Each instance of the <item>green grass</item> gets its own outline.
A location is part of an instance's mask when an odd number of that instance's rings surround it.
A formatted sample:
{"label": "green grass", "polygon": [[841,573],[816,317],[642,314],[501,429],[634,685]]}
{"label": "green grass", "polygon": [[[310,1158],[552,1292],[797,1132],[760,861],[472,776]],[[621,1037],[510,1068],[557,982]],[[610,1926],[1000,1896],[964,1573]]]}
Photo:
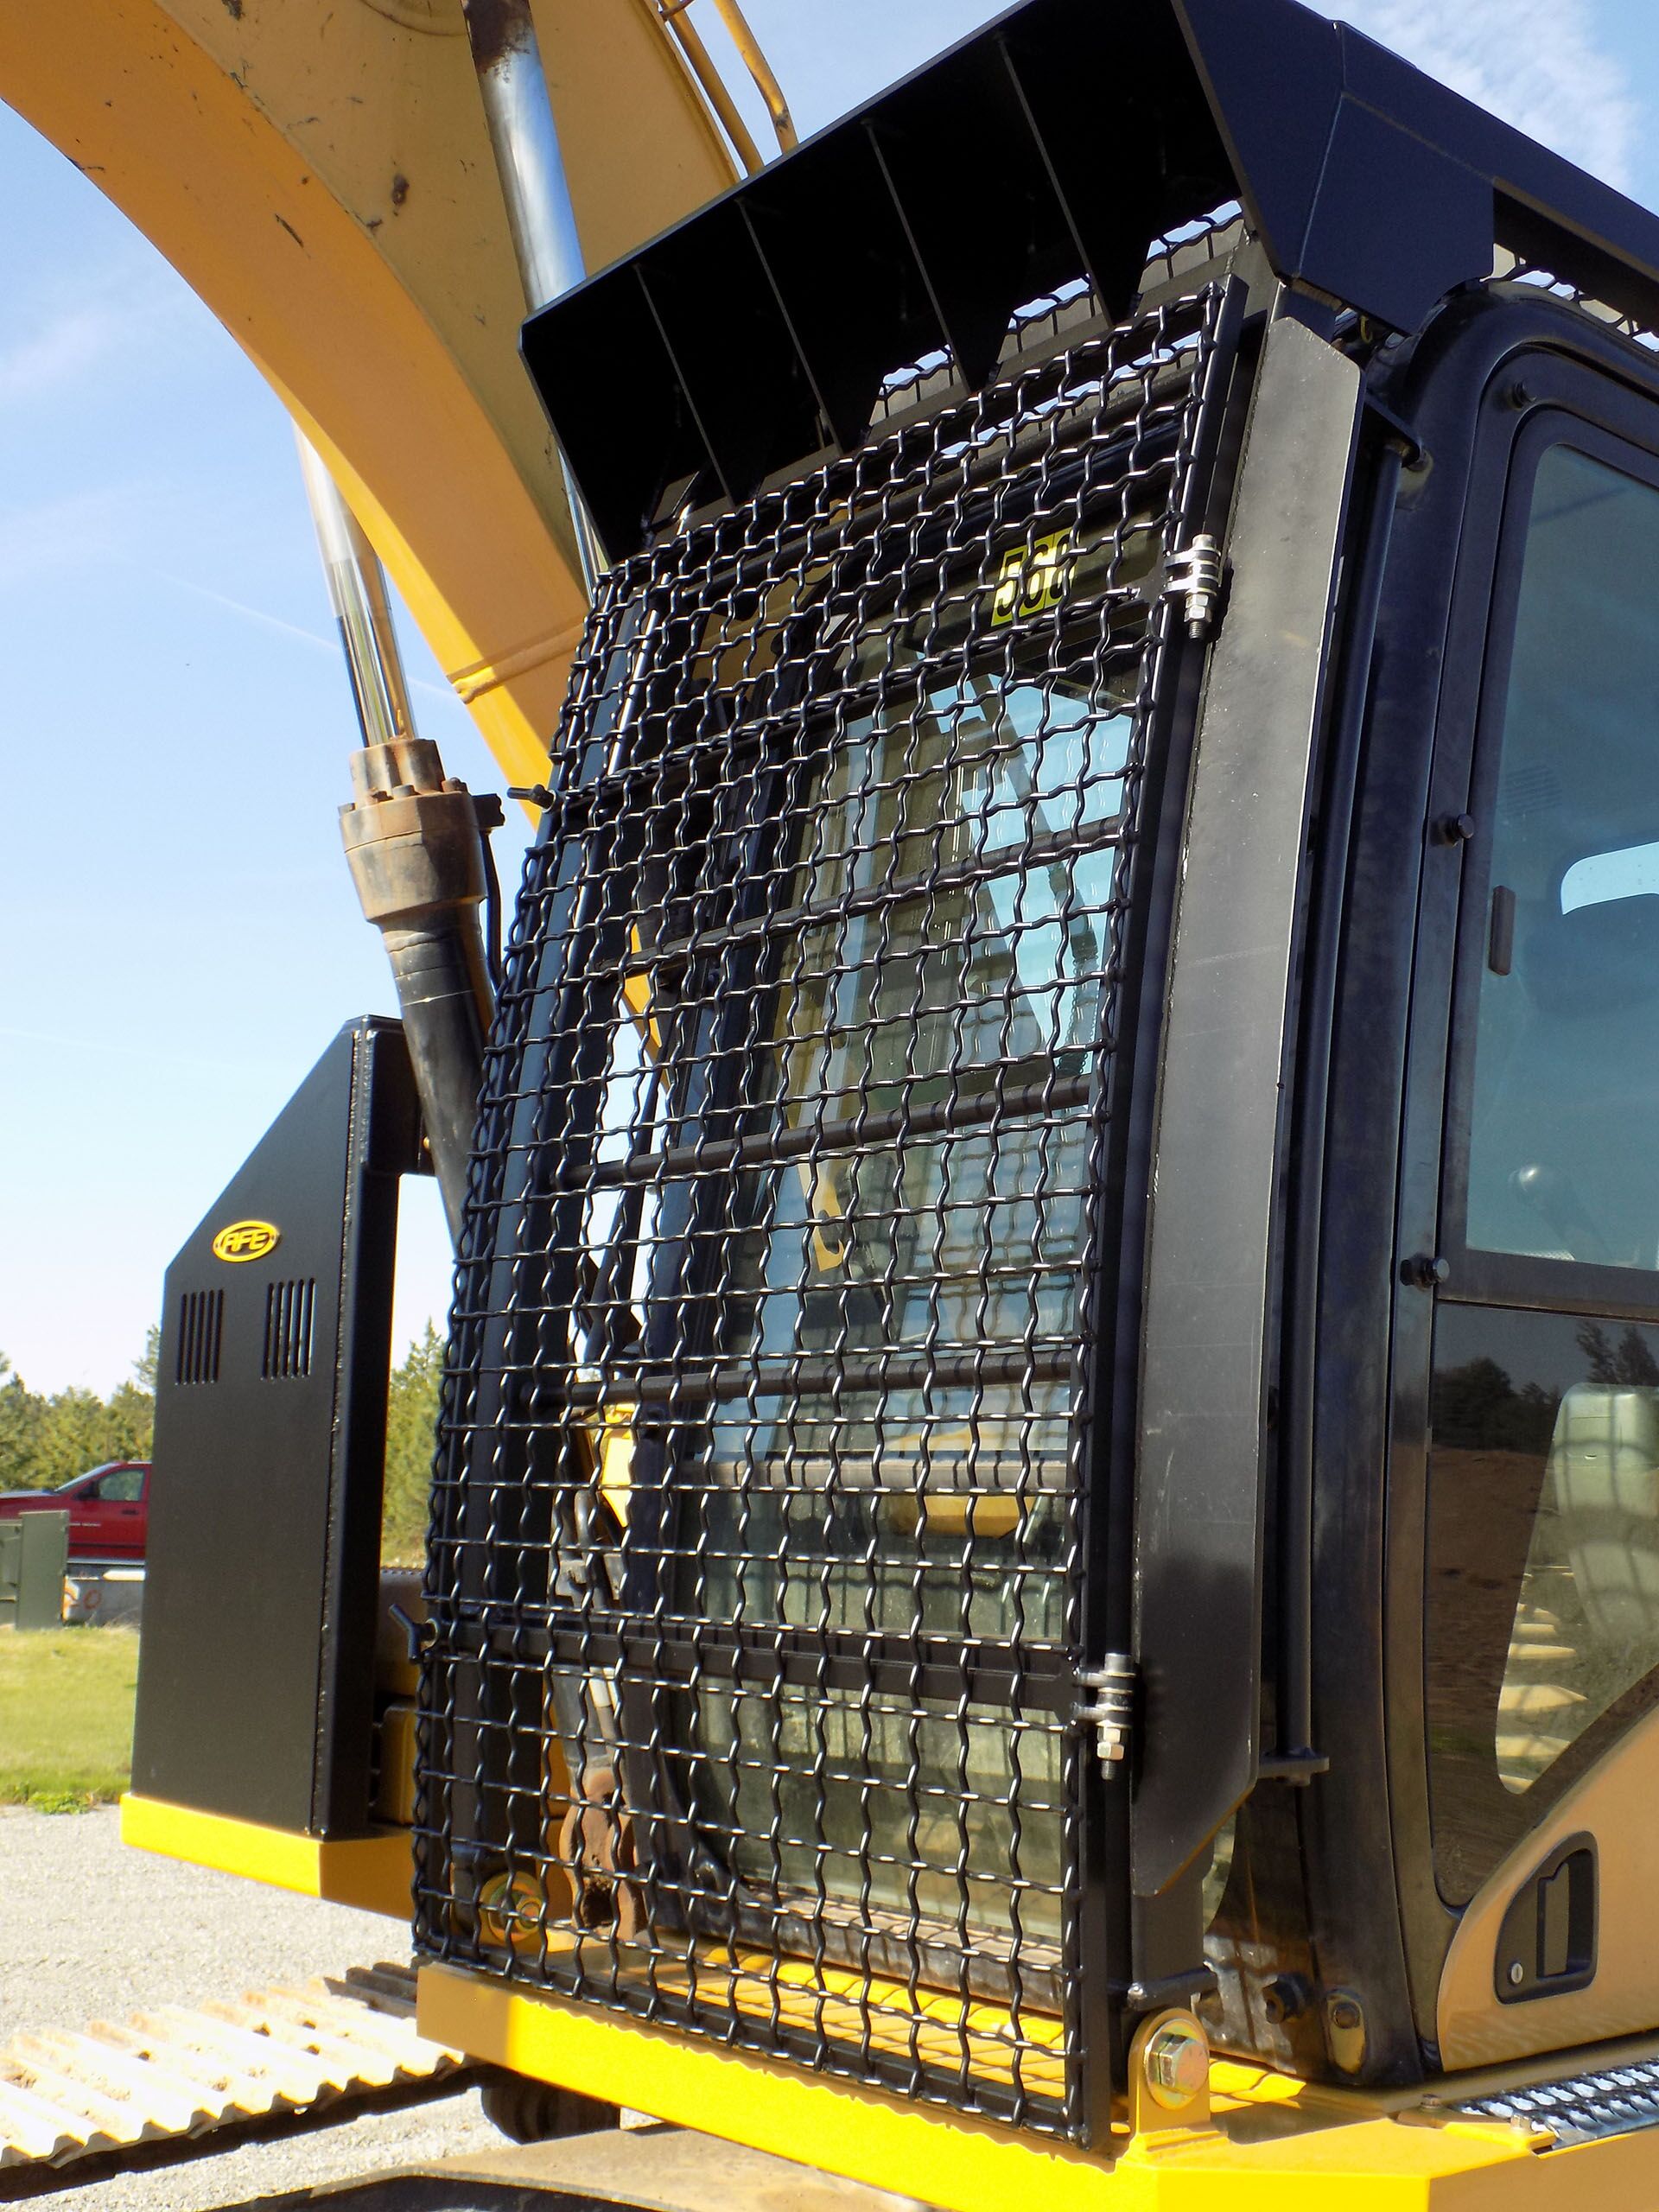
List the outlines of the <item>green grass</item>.
{"label": "green grass", "polygon": [[130,1628],[76,1628],[29,1632],[0,1630],[0,1803],[24,1803],[51,1812],[73,1811],[114,1798],[127,1786],[140,1637]]}

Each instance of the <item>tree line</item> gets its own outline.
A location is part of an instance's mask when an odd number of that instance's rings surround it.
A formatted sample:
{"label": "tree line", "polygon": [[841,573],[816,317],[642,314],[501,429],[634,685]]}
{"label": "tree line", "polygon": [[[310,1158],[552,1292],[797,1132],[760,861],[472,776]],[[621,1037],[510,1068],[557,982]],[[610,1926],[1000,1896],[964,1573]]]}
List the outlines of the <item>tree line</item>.
{"label": "tree line", "polygon": [[[4,1353],[0,1351],[0,1491],[55,1488],[105,1461],[149,1459],[151,1452],[159,1329],[152,1327],[133,1373],[106,1397],[76,1385],[48,1395],[30,1389]],[[388,1563],[418,1565],[423,1560],[445,1341],[430,1322],[390,1376],[383,1554]]]}
{"label": "tree line", "polygon": [[429,1495],[434,1460],[445,1341],[429,1320],[422,1337],[410,1344],[404,1360],[391,1370],[389,1388],[382,1558],[389,1565],[420,1566],[424,1560]]}
{"label": "tree line", "polygon": [[133,1363],[132,1376],[105,1397],[78,1385],[47,1395],[30,1389],[5,1354],[0,1351],[0,1491],[56,1488],[102,1461],[148,1459],[151,1447],[158,1329],[151,1326],[143,1357]]}

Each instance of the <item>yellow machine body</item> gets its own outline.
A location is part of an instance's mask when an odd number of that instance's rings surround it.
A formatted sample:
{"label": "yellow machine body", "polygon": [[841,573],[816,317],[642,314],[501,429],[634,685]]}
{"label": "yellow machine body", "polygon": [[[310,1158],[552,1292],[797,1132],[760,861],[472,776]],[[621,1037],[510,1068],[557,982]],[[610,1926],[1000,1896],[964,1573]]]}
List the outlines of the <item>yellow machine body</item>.
{"label": "yellow machine body", "polygon": [[[1552,2151],[1549,2131],[1460,2117],[1421,2091],[1393,2099],[1321,2087],[1217,2057],[1210,2067],[1209,2113],[1196,2126],[1173,2115],[1125,2133],[1115,2158],[1040,2145],[992,2124],[921,2109],[869,2089],[832,2084],[744,2054],[715,2051],[667,2032],[620,2025],[573,2005],[528,1997],[448,1968],[426,1967],[418,1978],[421,2032],[519,2071],[842,2174],[957,2212],[1033,2202],[1062,2212],[1166,2212],[1208,2205],[1237,2212],[1288,2206],[1321,2212],[1592,2205],[1600,2212],[1636,2212],[1655,2202],[1654,2152],[1642,2135]],[[1516,2070],[1440,2084],[1447,2095],[1487,2093],[1527,2078]],[[1597,2056],[1600,2063],[1652,2056],[1659,2038]]]}
{"label": "yellow machine body", "polygon": [[408,1914],[411,1878],[408,1830],[391,1827],[372,1836],[331,1840],[176,1806],[128,1793],[121,1802],[121,1838],[127,1846],[325,1901],[405,1920]]}
{"label": "yellow machine body", "polygon": [[[1205,2094],[1185,2110],[1163,2111],[1147,2093],[1143,2059],[1148,2022],[1132,2056],[1133,2107],[1111,2158],[1039,2143],[1014,2130],[946,2113],[661,2030],[625,2024],[445,1966],[423,1966],[417,1979],[419,2029],[426,2038],[528,2077],[957,2212],[1039,2201],[1060,2212],[1185,2212],[1185,2208],[1307,2207],[1307,2212],[1465,2212],[1595,2204],[1596,2212],[1647,2212],[1655,2201],[1655,2158],[1647,2132],[1557,2150],[1549,2129],[1465,2115],[1454,2101],[1557,2077],[1574,2065],[1572,2052],[1445,2077],[1428,2089],[1371,2094],[1310,2083],[1219,2056],[1211,2061]],[[122,1800],[122,1839],[129,1846],[328,1902],[405,1918],[412,1873],[406,1829],[336,1844],[128,1795]],[[1659,2037],[1649,2036],[1585,2051],[1584,2060],[1603,2068],[1659,2056]],[[868,1992],[857,1975],[845,1974],[842,2001],[851,2021]],[[995,2041],[1000,2015],[988,2004],[976,2024],[988,2044]],[[916,2009],[923,2034],[930,2003],[925,1996]]]}

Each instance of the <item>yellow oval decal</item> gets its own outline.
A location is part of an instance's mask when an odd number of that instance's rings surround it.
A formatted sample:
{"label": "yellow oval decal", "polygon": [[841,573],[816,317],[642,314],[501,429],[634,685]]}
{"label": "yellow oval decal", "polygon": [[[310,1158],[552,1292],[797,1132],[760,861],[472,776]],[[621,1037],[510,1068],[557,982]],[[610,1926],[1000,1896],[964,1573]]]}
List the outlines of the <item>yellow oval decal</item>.
{"label": "yellow oval decal", "polygon": [[256,1219],[235,1222],[220,1230],[213,1239],[212,1250],[216,1257],[226,1262],[245,1262],[261,1259],[276,1249],[282,1233],[275,1224]]}

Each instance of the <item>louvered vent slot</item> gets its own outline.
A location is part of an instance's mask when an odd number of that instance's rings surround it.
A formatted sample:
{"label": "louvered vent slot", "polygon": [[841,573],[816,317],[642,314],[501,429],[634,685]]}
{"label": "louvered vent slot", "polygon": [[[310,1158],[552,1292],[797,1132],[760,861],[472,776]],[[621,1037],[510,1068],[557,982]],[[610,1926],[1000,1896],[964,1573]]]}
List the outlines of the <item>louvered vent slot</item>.
{"label": "louvered vent slot", "polygon": [[308,1278],[276,1282],[268,1287],[261,1375],[264,1380],[302,1379],[310,1373],[314,1328],[315,1281]]}
{"label": "louvered vent slot", "polygon": [[175,1379],[180,1385],[211,1383],[219,1380],[223,1313],[223,1291],[185,1293],[181,1298]]}

